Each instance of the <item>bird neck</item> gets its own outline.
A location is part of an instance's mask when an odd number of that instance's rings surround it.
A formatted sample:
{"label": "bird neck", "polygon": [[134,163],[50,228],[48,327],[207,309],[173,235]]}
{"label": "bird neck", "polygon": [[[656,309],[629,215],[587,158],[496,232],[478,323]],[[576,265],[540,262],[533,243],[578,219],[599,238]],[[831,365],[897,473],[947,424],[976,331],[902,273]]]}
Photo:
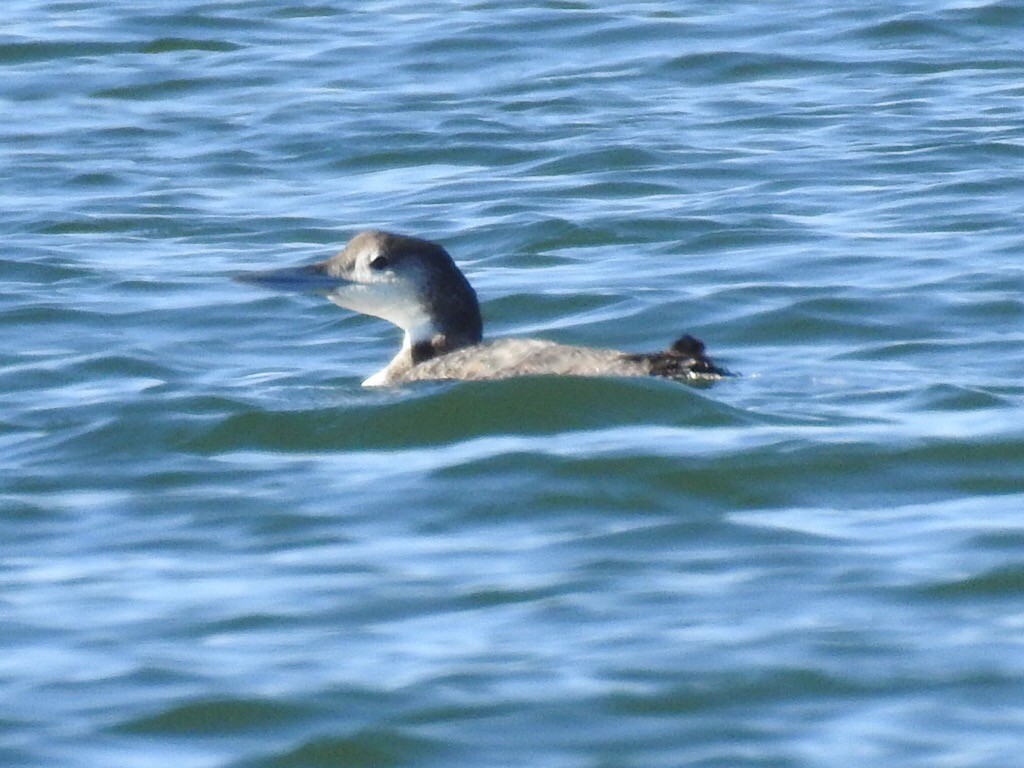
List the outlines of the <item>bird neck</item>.
{"label": "bird neck", "polygon": [[479,343],[480,339],[478,335],[454,332],[449,335],[438,331],[435,325],[413,328],[406,331],[402,347],[386,367],[364,381],[362,386],[388,386],[396,383],[416,365],[464,347]]}

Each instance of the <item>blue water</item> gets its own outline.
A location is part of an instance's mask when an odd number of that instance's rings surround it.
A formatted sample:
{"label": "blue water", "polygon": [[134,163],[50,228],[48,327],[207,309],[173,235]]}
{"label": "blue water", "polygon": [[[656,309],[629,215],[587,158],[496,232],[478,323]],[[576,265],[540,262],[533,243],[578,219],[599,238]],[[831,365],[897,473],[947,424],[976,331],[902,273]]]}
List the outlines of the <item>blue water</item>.
{"label": "blue water", "polygon": [[[5,2],[0,50],[0,766],[311,768],[326,766],[732,767],[1019,765],[1024,739],[1024,6],[1013,2],[795,3],[546,2],[522,9],[503,3],[45,2]],[[396,329],[312,298],[267,293],[231,281],[234,272],[323,259],[371,225],[443,242],[479,291],[489,336],[530,335],[571,343],[654,351],[689,331],[739,377],[702,389],[659,380],[535,379],[368,390],[358,384],[393,355]]]}

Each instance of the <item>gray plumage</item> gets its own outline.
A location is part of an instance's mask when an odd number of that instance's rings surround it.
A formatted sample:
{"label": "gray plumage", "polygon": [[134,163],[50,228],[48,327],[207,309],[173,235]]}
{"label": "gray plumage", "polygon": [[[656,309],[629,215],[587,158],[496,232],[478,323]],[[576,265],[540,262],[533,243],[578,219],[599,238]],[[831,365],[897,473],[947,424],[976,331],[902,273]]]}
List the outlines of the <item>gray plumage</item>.
{"label": "gray plumage", "polygon": [[482,323],[476,294],[447,252],[439,245],[417,238],[376,231],[359,232],[334,258],[308,266],[247,275],[240,279],[274,288],[319,292],[340,307],[388,320],[406,332],[402,348],[386,367],[363,382],[367,386],[388,386],[424,380],[487,380],[529,375],[659,377],[683,380],[713,380],[728,374],[704,355],[703,343],[689,336],[682,336],[665,352],[630,354],[615,350],[572,346],[534,339],[504,339],[482,342]]}

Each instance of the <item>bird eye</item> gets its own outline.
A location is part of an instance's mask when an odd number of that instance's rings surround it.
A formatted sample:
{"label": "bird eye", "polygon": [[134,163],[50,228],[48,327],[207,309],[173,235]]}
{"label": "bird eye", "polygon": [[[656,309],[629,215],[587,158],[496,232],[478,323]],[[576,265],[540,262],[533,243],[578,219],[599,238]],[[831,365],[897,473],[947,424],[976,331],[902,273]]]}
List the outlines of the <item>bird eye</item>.
{"label": "bird eye", "polygon": [[388,264],[387,258],[379,255],[374,258],[370,263],[370,267],[373,269],[378,270],[385,268]]}

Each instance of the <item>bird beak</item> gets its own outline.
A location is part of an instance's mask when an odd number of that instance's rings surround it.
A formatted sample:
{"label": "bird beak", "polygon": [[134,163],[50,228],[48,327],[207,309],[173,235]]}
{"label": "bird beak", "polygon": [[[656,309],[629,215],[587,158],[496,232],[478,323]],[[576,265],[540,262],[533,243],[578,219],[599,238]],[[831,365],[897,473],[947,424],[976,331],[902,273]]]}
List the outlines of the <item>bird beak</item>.
{"label": "bird beak", "polygon": [[313,264],[265,271],[238,274],[234,279],[240,282],[257,285],[272,290],[309,293],[326,295],[349,282],[341,278],[328,275],[326,261]]}
{"label": "bird beak", "polygon": [[324,296],[337,306],[359,313],[385,319],[403,329],[425,322],[419,300],[409,285],[400,281],[363,282],[329,274],[329,262],[319,262],[309,265],[258,272],[246,273],[235,276],[237,281],[279,291],[300,292]]}

